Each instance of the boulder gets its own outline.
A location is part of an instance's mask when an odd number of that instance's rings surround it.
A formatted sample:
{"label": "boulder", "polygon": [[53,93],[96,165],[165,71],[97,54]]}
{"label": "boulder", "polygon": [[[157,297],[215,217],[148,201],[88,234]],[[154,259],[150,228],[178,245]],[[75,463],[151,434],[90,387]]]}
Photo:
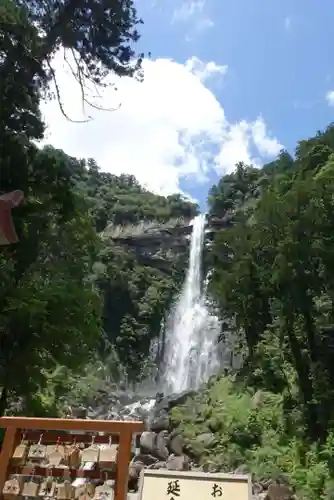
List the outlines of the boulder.
{"label": "boulder", "polygon": [[131,462],[129,466],[129,486],[136,485],[137,482],[139,478],[141,470],[145,467],[144,463],[138,461],[136,462]]}
{"label": "boulder", "polygon": [[196,439],[197,442],[202,444],[205,448],[210,448],[214,446],[217,442],[216,438],[214,434],[209,432],[207,433],[203,433],[197,436]]}
{"label": "boulder", "polygon": [[149,426],[151,430],[155,432],[159,432],[163,430],[168,430],[170,425],[170,420],[169,416],[167,412],[163,411],[160,415],[152,419]]}
{"label": "boulder", "polygon": [[269,486],[267,493],[267,496],[268,500],[290,500],[293,494],[292,490],[288,485],[282,484],[276,484],[274,483]]}
{"label": "boulder", "polygon": [[140,447],[142,452],[145,453],[149,453],[149,454],[153,453],[156,447],[156,443],[157,437],[155,433],[150,431],[145,431],[141,434],[140,441]]}
{"label": "boulder", "polygon": [[177,456],[173,454],[168,457],[167,463],[166,461],[167,469],[170,470],[181,471],[185,470],[189,470],[189,462],[188,457],[184,456],[186,455]]}
{"label": "boulder", "polygon": [[166,430],[162,430],[157,436],[155,449],[153,454],[157,456],[158,458],[163,460],[167,460],[169,453],[166,445],[167,443],[168,433]]}
{"label": "boulder", "polygon": [[71,417],[75,419],[86,419],[87,417],[88,412],[87,408],[83,406],[79,406],[71,409]]}
{"label": "boulder", "polygon": [[169,411],[170,410],[176,406],[183,405],[189,397],[192,397],[196,395],[196,391],[184,391],[178,394],[173,394],[169,396],[164,397],[158,402],[157,403],[155,407],[155,412],[160,412],[161,410],[165,410]]}
{"label": "boulder", "polygon": [[156,463],[158,460],[157,458],[149,454],[139,454],[134,457],[131,463],[135,463],[139,462],[143,464],[146,467]]}
{"label": "boulder", "polygon": [[179,435],[172,436],[171,435],[169,439],[167,445],[170,451],[174,454],[178,456],[181,456],[183,452],[183,440],[182,436],[178,434]]}
{"label": "boulder", "polygon": [[154,469],[156,470],[161,469],[165,469],[166,467],[167,466],[165,461],[163,462],[164,461],[160,461],[153,464],[152,465],[147,467],[147,469]]}

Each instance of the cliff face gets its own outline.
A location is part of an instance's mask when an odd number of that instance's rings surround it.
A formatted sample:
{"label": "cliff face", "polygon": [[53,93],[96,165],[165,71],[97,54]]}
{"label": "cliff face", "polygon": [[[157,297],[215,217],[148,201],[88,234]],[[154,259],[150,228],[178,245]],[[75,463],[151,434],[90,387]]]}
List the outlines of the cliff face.
{"label": "cliff face", "polygon": [[[139,261],[145,265],[152,266],[167,272],[171,269],[170,265],[177,261],[178,267],[182,268],[187,260],[188,245],[192,230],[191,219],[177,219],[168,221],[164,224],[154,223],[141,223],[136,226],[115,227],[110,225],[103,234],[103,238],[109,238],[116,244],[122,246],[130,251],[134,251]],[[223,217],[208,217],[207,222],[205,236],[208,242],[212,240],[215,234],[219,231],[230,227],[233,222],[231,216]]]}
{"label": "cliff face", "polygon": [[152,340],[159,336],[162,321],[183,281],[188,255],[189,222],[198,213],[198,207],[177,195],[165,197],[156,195],[142,188],[133,176],[123,175],[119,177],[100,172],[91,161],[88,169],[80,174],[76,182],[77,188],[86,198],[90,204],[92,217],[101,241],[101,247],[94,265],[94,280],[101,292],[103,307],[102,317],[104,337],[108,345],[117,355],[119,364],[125,367],[129,380],[140,380],[146,374]]}

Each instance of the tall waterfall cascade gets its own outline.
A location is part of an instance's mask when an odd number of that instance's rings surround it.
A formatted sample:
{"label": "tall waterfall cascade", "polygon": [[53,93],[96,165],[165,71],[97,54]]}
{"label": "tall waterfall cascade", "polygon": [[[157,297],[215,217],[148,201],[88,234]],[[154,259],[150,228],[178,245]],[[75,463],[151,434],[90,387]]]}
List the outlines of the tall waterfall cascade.
{"label": "tall waterfall cascade", "polygon": [[193,226],[190,243],[189,263],[185,281],[180,294],[167,320],[165,340],[164,371],[164,392],[179,392],[190,389],[198,389],[218,369],[217,342],[221,329],[220,319],[210,311],[210,306],[206,292],[206,284],[202,276],[202,259],[205,231],[205,215],[200,214],[191,222]]}

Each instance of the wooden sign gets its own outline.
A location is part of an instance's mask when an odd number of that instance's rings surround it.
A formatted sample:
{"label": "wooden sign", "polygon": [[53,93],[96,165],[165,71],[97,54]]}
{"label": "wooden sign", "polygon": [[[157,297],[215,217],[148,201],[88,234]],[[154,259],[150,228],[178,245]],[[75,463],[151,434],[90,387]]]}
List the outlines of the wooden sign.
{"label": "wooden sign", "polygon": [[[105,496],[107,500],[123,500],[127,498],[129,464],[131,460],[131,450],[134,434],[142,433],[145,429],[145,422],[77,419],[64,419],[17,417],[0,417],[0,429],[6,429],[4,438],[0,452],[0,490],[5,500],[22,500],[23,478],[29,480],[35,471],[36,476],[43,476],[41,490],[35,495],[35,484],[29,484],[28,495],[32,492],[37,500],[74,500],[75,494],[78,500],[92,500],[95,493],[95,499],[102,500]],[[102,488],[79,488],[78,480],[88,480],[101,479],[101,474],[107,479]],[[112,461],[112,469],[114,469],[114,457],[116,460],[115,481],[110,478],[109,467],[105,468]],[[30,442],[29,454],[32,459],[33,463],[26,457],[27,451],[25,446],[17,447],[21,443]],[[102,454],[100,463],[99,458],[100,445],[107,447],[108,453]],[[65,476],[71,480],[58,483],[56,478]],[[91,443],[86,457],[84,445]],[[80,449],[84,457],[83,462],[80,466]],[[72,468],[69,472],[63,469],[68,465]],[[117,457],[114,455],[118,444]],[[98,464],[84,460],[94,460]],[[40,462],[46,457],[45,463]],[[53,459],[48,463],[48,457]],[[59,458],[63,459],[59,465]],[[79,435],[78,430],[84,433]],[[11,462],[14,455],[14,464]]]}
{"label": "wooden sign", "polygon": [[251,500],[252,496],[252,490],[251,477],[246,475],[215,473],[209,473],[190,471],[185,472],[171,471],[165,469],[155,470],[146,469],[142,471],[139,486],[139,500],[233,500]]}
{"label": "wooden sign", "polygon": [[22,201],[24,197],[23,191],[16,190],[9,193],[3,194],[0,195],[0,245],[7,245],[12,243],[16,243],[18,240],[13,221],[11,212],[12,208],[17,207]]}

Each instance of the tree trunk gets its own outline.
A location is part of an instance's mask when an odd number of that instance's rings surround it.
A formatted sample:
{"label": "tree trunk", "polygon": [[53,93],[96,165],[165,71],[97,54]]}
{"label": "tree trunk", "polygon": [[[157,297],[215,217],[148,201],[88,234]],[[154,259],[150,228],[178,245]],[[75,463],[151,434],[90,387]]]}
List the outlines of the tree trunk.
{"label": "tree trunk", "polygon": [[0,401],[0,416],[3,416],[7,407],[8,391],[6,387],[3,387],[1,392]]}
{"label": "tree trunk", "polygon": [[318,414],[316,405],[313,401],[314,392],[312,383],[310,367],[307,360],[303,356],[299,342],[293,331],[293,322],[290,314],[286,319],[285,326],[295,363],[295,366],[297,373],[305,410],[306,424],[306,435],[314,441],[316,441],[320,436],[319,431]]}

